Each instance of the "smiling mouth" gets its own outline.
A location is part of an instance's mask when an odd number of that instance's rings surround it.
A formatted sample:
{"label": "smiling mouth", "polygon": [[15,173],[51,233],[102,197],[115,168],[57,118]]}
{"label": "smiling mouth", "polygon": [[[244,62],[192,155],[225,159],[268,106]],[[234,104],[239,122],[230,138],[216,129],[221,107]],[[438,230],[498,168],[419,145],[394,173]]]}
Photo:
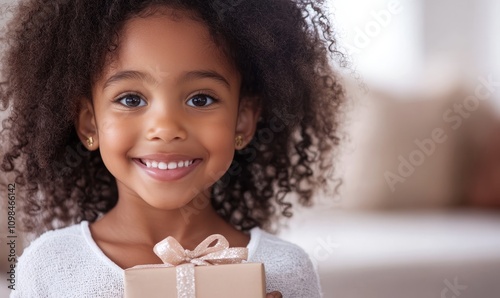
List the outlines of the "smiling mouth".
{"label": "smiling mouth", "polygon": [[138,159],[140,162],[148,168],[154,169],[167,170],[173,170],[179,168],[185,168],[190,166],[197,160],[201,160],[199,159],[188,160],[173,162],[175,161],[169,162],[158,161],[152,160],[142,159]]}

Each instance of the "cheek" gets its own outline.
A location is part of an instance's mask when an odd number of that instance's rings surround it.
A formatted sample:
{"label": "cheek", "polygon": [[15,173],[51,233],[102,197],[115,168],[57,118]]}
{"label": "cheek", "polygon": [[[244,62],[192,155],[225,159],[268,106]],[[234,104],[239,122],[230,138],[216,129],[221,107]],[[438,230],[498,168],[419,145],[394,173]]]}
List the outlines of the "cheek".
{"label": "cheek", "polygon": [[225,171],[230,166],[234,153],[234,128],[231,121],[219,121],[215,122],[210,125],[206,125],[201,135],[203,139],[203,144],[208,150],[210,154],[212,159],[217,162],[218,166],[218,171],[223,170]]}
{"label": "cheek", "polygon": [[131,121],[127,121],[126,117],[109,117],[103,118],[99,126],[99,141],[102,148],[114,150],[119,149],[123,145],[127,145],[135,133],[134,131],[137,126]]}
{"label": "cheek", "polygon": [[226,114],[210,119],[207,119],[198,125],[198,127],[203,127],[203,136],[204,140],[210,143],[213,143],[213,147],[214,146],[221,148],[227,147],[231,145],[231,141],[235,132],[235,121],[230,117]]}
{"label": "cheek", "polygon": [[212,148],[218,152],[225,155],[231,154],[234,152],[233,143],[233,137],[234,132],[229,130],[225,131],[220,130],[220,131],[209,134],[207,137],[212,145]]}

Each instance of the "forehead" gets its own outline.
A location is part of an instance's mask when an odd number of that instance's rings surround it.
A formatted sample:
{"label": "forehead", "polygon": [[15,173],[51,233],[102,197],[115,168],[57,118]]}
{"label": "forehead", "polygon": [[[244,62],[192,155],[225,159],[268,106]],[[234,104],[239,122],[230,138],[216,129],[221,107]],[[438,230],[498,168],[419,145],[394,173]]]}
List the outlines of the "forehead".
{"label": "forehead", "polygon": [[221,45],[217,45],[207,26],[200,20],[196,19],[192,12],[175,10],[168,8],[158,8],[154,13],[143,16],[133,17],[126,22],[119,35],[118,47],[104,71],[104,77],[120,69],[159,69],[173,74],[197,69],[212,70],[221,73],[230,80],[240,82],[240,76],[233,63],[225,54]]}

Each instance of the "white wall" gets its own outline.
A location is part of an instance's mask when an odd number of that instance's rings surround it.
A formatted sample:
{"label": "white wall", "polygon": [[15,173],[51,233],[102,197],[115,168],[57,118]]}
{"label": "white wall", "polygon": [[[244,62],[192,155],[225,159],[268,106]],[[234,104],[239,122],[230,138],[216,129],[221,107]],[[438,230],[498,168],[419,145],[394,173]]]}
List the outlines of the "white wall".
{"label": "white wall", "polygon": [[489,13],[490,25],[491,31],[490,36],[494,37],[491,43],[494,44],[490,47],[490,55],[491,59],[495,61],[493,64],[497,75],[500,73],[500,19],[499,15],[500,11],[500,2],[497,1],[493,2],[492,0],[491,4],[490,15]]}
{"label": "white wall", "polygon": [[352,58],[356,68],[367,82],[379,85],[388,85],[392,88],[403,87],[411,81],[420,73],[423,60],[422,2],[418,0],[330,0],[330,5],[333,9],[335,26],[340,33],[340,41]]}
{"label": "white wall", "polygon": [[[484,62],[485,67],[486,71],[491,72],[497,79],[497,81],[500,81],[500,1],[489,1],[488,10],[488,26],[486,30],[488,31],[488,39],[485,41],[487,50],[486,58]],[[497,92],[495,104],[500,111],[500,92]]]}
{"label": "white wall", "polygon": [[[341,41],[350,51],[358,71],[368,83],[393,89],[418,85],[435,87],[432,84],[446,84],[446,82],[468,82],[474,85],[478,77],[492,74],[500,78],[500,1],[490,0],[329,0],[330,5],[334,10],[337,28],[341,33]],[[387,9],[393,2],[400,3],[403,11],[392,15],[392,19],[376,35],[370,27],[376,19],[373,15]],[[373,34],[365,45],[359,42],[363,40],[361,32]],[[360,51],[359,44],[364,46]]]}

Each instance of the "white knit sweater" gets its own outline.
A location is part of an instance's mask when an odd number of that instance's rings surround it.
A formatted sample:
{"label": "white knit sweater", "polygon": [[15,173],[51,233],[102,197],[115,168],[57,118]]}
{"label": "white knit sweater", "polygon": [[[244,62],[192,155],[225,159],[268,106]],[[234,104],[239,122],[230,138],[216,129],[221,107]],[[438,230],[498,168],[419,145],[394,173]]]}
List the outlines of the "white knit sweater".
{"label": "white knit sweater", "polygon": [[[79,224],[53,231],[47,232],[31,243],[19,259],[16,270],[16,289],[11,292],[11,297],[20,297],[24,298],[37,297],[62,297],[66,298],[77,297],[123,297],[124,290],[123,279],[123,270],[103,253],[92,238],[87,221],[83,221]],[[307,254],[299,247],[293,244],[282,240],[258,228],[250,230],[250,241],[247,247],[249,251],[248,261],[264,263],[265,267],[267,284],[267,292],[278,291],[282,292],[284,298],[314,298],[321,297],[318,277]]]}

